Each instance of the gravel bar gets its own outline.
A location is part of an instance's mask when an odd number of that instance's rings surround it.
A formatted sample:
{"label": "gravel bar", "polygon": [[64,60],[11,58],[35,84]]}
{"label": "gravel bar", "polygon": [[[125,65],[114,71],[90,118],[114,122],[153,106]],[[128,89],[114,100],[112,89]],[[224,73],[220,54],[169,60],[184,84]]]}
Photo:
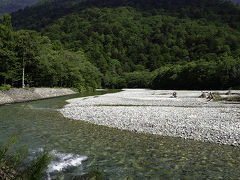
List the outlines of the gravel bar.
{"label": "gravel bar", "polygon": [[64,88],[33,88],[27,89],[17,88],[15,89],[11,89],[7,91],[2,92],[1,90],[0,93],[0,105],[11,103],[24,102],[29,101],[42,99],[55,97],[68,95],[75,94],[77,93],[71,90],[72,89]]}
{"label": "gravel bar", "polygon": [[[240,104],[236,103],[231,103],[210,101],[204,98],[198,98],[203,93],[200,91],[177,91],[177,98],[172,98],[171,96],[174,91],[168,90],[129,89],[124,89],[124,91],[118,93],[101,95],[102,96],[92,96],[67,100],[68,103],[64,108],[59,110],[65,117],[78,120],[81,120],[100,125],[138,132],[156,134],[197,140],[214,142],[222,144],[227,144],[236,146],[240,146]],[[217,91],[221,93],[225,91]]]}

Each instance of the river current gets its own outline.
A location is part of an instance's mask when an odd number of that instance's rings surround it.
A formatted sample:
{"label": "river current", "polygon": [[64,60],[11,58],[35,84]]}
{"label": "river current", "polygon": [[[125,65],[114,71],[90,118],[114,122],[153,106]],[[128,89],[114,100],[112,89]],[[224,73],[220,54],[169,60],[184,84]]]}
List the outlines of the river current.
{"label": "river current", "polygon": [[65,100],[72,98],[87,96],[92,95],[96,96],[106,92],[96,92],[94,93],[84,93],[76,95],[55,98],[0,106],[0,145],[6,142],[9,137],[15,133],[21,132],[21,137],[15,148],[27,143],[29,147],[30,156],[46,148],[51,150],[55,157],[46,172],[45,179],[55,179],[59,174],[66,179],[70,179],[93,170],[97,170],[102,172],[105,179],[122,179],[126,178],[139,179],[236,179],[240,178],[240,148],[232,146],[218,144],[157,135],[143,134],[95,125],[81,121],[64,118],[57,110],[61,108],[66,104]]}

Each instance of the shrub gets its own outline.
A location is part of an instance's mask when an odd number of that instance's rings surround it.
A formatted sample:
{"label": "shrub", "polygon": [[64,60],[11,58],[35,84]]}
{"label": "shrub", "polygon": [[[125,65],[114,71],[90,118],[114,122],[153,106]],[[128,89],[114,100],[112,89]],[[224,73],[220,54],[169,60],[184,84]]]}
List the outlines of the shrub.
{"label": "shrub", "polygon": [[124,73],[124,77],[128,88],[148,88],[150,86],[152,79],[152,73],[148,71],[144,70],[145,71],[136,71],[128,73]]}
{"label": "shrub", "polygon": [[86,89],[85,86],[81,85],[80,83],[76,83],[74,87],[75,88],[76,88],[78,92],[82,92],[87,90]]}
{"label": "shrub", "polygon": [[7,90],[11,89],[11,85],[7,84],[2,84],[4,85],[0,86],[0,90],[3,91],[9,91]]}
{"label": "shrub", "polygon": [[[40,154],[27,166],[23,165],[23,162],[27,155],[28,149],[24,146],[23,146],[17,150],[16,150],[14,154],[9,154],[8,152],[11,146],[17,142],[19,138],[19,134],[10,137],[7,143],[0,148],[0,179],[5,180],[11,179],[24,180],[38,180],[42,179],[43,174],[48,165],[51,161],[52,160],[52,156],[47,152],[49,151],[45,151]],[[24,167],[24,170],[19,169],[19,167]]]}
{"label": "shrub", "polygon": [[48,151],[44,151],[36,157],[25,170],[24,175],[25,173],[24,179],[28,179],[30,180],[32,179],[37,180],[41,180],[42,178],[42,176],[49,163],[50,163],[52,159],[52,155],[50,155]]}

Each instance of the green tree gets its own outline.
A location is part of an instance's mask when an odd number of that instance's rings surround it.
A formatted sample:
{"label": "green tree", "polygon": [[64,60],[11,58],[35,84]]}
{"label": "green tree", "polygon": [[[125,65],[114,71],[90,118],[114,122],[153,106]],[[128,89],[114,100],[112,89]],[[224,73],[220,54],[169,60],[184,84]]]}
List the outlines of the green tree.
{"label": "green tree", "polygon": [[0,70],[0,81],[1,85],[3,82],[4,84],[9,83],[13,84],[17,79],[15,78],[17,73],[16,70],[19,64],[15,63],[16,59],[16,55],[14,49],[15,51],[14,33],[12,29],[11,21],[11,17],[9,15],[5,14],[0,19],[0,65],[1,63]]}

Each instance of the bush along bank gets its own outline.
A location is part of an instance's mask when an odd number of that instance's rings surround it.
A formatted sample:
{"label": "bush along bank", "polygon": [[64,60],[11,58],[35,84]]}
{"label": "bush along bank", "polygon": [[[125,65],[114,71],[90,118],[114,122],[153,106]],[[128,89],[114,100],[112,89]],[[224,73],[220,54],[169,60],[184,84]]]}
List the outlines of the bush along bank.
{"label": "bush along bank", "polygon": [[42,179],[45,170],[52,159],[52,156],[46,151],[41,152],[41,153],[34,158],[27,166],[23,163],[27,155],[28,150],[25,145],[21,147],[12,154],[8,155],[10,154],[8,152],[12,145],[13,145],[18,141],[19,137],[19,135],[13,135],[13,136],[9,138],[8,142],[1,147],[0,150],[0,179],[5,180],[12,180],[10,179],[19,180],[32,180],[30,179],[38,180]]}

